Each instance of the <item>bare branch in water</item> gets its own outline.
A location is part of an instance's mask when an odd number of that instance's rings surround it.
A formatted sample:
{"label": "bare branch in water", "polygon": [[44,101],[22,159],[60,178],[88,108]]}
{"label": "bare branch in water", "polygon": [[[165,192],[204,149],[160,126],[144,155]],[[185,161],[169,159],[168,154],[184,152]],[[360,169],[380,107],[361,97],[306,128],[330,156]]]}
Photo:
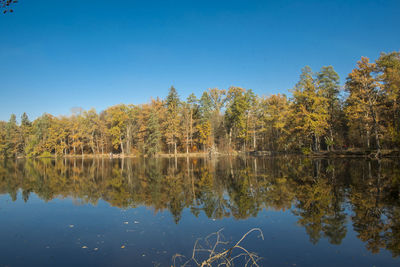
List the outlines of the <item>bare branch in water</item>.
{"label": "bare branch in water", "polygon": [[[187,260],[184,264],[180,265],[182,267],[187,266],[191,263],[193,263],[197,266],[203,267],[216,266],[233,266],[235,260],[245,257],[245,266],[259,266],[258,263],[261,259],[258,255],[245,249],[240,243],[252,232],[259,232],[259,236],[264,240],[263,234],[260,228],[253,228],[243,235],[240,240],[235,243],[232,247],[226,248],[229,242],[224,240],[222,233],[222,229],[207,236],[203,241],[206,246],[204,249],[200,243],[201,239],[197,239],[194,245],[191,258]],[[176,262],[176,258],[185,258],[183,255],[177,254],[173,256],[173,266],[177,267]],[[209,242],[215,236],[215,242]]]}

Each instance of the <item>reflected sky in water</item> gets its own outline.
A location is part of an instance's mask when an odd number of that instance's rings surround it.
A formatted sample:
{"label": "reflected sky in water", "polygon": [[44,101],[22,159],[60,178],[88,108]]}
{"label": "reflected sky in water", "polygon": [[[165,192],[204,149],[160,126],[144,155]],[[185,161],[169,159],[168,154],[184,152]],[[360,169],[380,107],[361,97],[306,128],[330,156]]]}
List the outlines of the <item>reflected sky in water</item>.
{"label": "reflected sky in water", "polygon": [[222,158],[211,160],[199,158],[159,159],[116,159],[24,160],[1,162],[0,170],[0,266],[86,266],[90,265],[107,266],[171,266],[173,255],[177,253],[190,257],[195,241],[221,229],[226,240],[236,241],[251,228],[258,227],[262,229],[265,239],[260,239],[257,234],[249,235],[243,244],[248,250],[255,252],[263,258],[261,266],[398,266],[400,262],[400,165],[398,160],[335,159],[311,159],[296,157],[262,158]]}

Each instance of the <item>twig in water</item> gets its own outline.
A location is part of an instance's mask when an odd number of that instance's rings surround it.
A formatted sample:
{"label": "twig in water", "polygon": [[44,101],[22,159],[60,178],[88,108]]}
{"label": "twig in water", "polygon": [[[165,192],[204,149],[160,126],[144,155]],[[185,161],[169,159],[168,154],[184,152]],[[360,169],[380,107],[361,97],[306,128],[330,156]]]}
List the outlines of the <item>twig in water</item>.
{"label": "twig in water", "polygon": [[[259,236],[264,240],[263,234],[260,228],[253,228],[243,235],[241,239],[235,243],[232,247],[226,248],[229,242],[223,240],[222,229],[207,236],[204,240],[206,247],[202,247],[200,243],[201,239],[197,239],[194,245],[191,258],[186,261],[181,267],[190,266],[191,262],[196,266],[204,267],[217,266],[233,266],[235,260],[244,257],[245,259],[245,266],[255,266],[259,267],[258,262],[262,259],[257,254],[250,252],[241,245],[241,243],[251,232],[259,232]],[[173,266],[176,267],[176,258],[184,258],[184,256],[179,254],[173,255]],[[215,243],[211,243],[210,239],[215,236]]]}

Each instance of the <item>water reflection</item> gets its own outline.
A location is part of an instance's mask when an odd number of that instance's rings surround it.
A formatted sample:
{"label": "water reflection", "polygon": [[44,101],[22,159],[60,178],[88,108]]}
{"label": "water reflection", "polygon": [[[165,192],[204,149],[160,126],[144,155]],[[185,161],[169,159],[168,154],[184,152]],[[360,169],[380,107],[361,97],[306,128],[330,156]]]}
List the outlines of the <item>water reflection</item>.
{"label": "water reflection", "polygon": [[49,201],[55,198],[73,197],[77,203],[89,203],[96,204],[101,198],[114,206],[122,208],[132,208],[143,205],[152,208],[155,212],[167,210],[173,215],[175,223],[179,223],[183,211],[186,207],[197,217],[201,212],[214,219],[232,217],[236,219],[245,219],[259,214],[263,209],[280,211],[289,209],[298,219],[298,225],[304,227],[312,243],[317,243],[324,237],[332,244],[341,244],[348,230],[346,226],[350,222],[359,239],[364,242],[368,250],[375,253],[387,248],[395,258],[400,255],[400,166],[398,161],[390,160],[334,159],[336,160],[283,157],[274,159],[248,158],[221,158],[217,160],[199,159],[138,159],[112,160],[106,159],[82,160],[78,159],[42,160],[24,160],[3,162],[0,168],[0,194],[9,194],[15,202],[20,189],[24,202],[29,201],[30,194],[34,193],[44,200]]}

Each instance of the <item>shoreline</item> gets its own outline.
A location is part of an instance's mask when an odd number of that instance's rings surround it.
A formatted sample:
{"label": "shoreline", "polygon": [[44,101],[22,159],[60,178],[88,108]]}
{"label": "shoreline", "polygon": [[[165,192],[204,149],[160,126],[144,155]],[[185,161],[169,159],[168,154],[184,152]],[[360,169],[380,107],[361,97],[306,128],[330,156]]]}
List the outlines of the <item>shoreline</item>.
{"label": "shoreline", "polygon": [[[234,151],[230,153],[219,152],[215,153],[200,152],[182,153],[172,154],[174,153],[160,153],[152,158],[185,158],[207,157],[213,158],[217,157],[234,156],[268,157],[291,156],[298,156],[312,158],[352,158],[356,157],[371,158],[376,158],[375,156],[377,152],[376,150],[337,150],[333,151],[327,151],[311,152],[307,155],[297,151],[288,152],[280,151],[248,151],[244,152],[240,151]],[[81,159],[88,158],[86,159],[103,158],[111,159],[118,158],[116,159],[135,158],[151,158],[147,156],[128,154],[85,154],[83,155],[71,155],[55,156],[57,155],[32,157],[20,156],[16,157],[17,159],[40,158],[52,158],[75,159]],[[400,150],[381,150],[379,158],[400,158]]]}

